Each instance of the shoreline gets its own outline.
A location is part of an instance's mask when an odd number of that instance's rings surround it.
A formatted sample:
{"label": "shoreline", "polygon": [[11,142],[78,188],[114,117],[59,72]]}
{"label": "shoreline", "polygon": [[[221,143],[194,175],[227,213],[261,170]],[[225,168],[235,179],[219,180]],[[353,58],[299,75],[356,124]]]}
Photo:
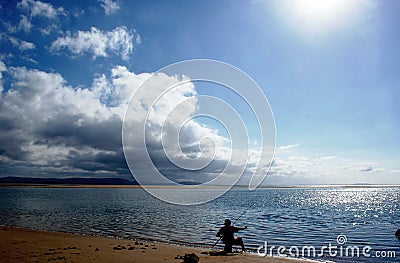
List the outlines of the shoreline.
{"label": "shoreline", "polygon": [[[107,185],[85,184],[46,184],[24,183],[0,183],[0,188],[118,188],[137,189],[145,187],[145,188],[164,189],[186,189],[192,187],[189,185],[176,186],[158,185]],[[364,188],[400,188],[400,185],[295,185],[291,186],[260,186],[256,189],[308,189],[306,188],[315,189],[336,189],[349,189],[353,188],[357,189]],[[204,186],[198,188],[200,189],[219,189],[227,187],[225,186],[219,186],[216,185],[212,186]],[[248,186],[233,186],[232,189],[248,189]]]}
{"label": "shoreline", "polygon": [[257,255],[249,253],[240,254],[232,256],[212,256],[208,254],[210,249],[169,244],[165,244],[156,242],[122,239],[108,237],[92,236],[68,233],[37,230],[6,226],[0,225],[0,251],[3,262],[39,262],[43,261],[50,262],[87,262],[91,261],[100,262],[168,262],[175,263],[182,262],[182,259],[176,259],[177,256],[183,256],[187,253],[194,253],[200,258],[200,262],[219,262],[228,261],[233,263],[238,262],[252,262],[256,263],[261,262],[275,263],[316,262],[322,262],[313,260],[292,258],[276,257],[261,257]]}

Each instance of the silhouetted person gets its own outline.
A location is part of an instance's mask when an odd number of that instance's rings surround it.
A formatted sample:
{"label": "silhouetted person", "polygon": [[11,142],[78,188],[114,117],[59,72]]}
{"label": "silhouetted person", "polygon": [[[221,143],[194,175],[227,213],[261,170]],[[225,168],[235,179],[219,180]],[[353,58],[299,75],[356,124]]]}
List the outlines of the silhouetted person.
{"label": "silhouetted person", "polygon": [[221,227],[216,236],[218,237],[222,237],[222,240],[225,245],[224,252],[225,253],[232,253],[232,246],[235,245],[240,245],[242,249],[242,251],[245,251],[245,247],[242,238],[239,236],[235,238],[233,233],[237,233],[240,229],[241,230],[247,229],[247,226],[243,227],[236,227],[231,225],[231,221],[228,219],[226,219],[223,227]]}
{"label": "silhouetted person", "polygon": [[395,232],[395,236],[399,239],[400,239],[400,229],[399,229]]}

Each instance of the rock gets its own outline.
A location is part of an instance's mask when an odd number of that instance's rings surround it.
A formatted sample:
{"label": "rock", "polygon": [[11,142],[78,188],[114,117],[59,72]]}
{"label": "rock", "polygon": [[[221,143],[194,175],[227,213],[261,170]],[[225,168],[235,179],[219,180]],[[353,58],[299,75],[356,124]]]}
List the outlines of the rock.
{"label": "rock", "polygon": [[99,248],[96,248],[95,251],[99,251]]}
{"label": "rock", "polygon": [[199,257],[194,253],[190,253],[192,254],[185,254],[184,258],[183,259],[183,263],[195,263],[199,262]]}
{"label": "rock", "polygon": [[120,247],[113,247],[113,250],[122,250],[122,248]]}

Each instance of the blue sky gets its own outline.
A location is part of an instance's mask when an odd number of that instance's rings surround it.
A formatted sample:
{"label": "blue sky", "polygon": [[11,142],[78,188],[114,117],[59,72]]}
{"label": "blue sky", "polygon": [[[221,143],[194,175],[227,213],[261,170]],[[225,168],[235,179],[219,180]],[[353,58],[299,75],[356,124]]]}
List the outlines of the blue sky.
{"label": "blue sky", "polygon": [[[169,64],[187,59],[206,58],[224,61],[242,69],[256,81],[267,96],[275,117],[277,134],[276,158],[265,184],[356,183],[400,184],[399,148],[400,100],[400,59],[399,2],[370,0],[226,1],[42,1],[1,1],[0,36],[1,102],[0,175],[71,176],[129,176],[124,160],[120,140],[122,108],[130,93],[128,86],[134,86],[149,74]],[[212,91],[223,96],[224,92]]]}

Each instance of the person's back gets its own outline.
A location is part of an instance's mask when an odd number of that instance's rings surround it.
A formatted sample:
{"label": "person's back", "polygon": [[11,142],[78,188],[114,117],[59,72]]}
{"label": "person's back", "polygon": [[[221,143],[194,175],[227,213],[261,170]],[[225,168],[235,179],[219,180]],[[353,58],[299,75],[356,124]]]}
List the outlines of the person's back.
{"label": "person's back", "polygon": [[217,236],[222,236],[222,241],[225,242],[223,243],[232,241],[236,238],[234,238],[234,233],[236,233],[240,230],[233,226],[229,226],[225,225],[226,226],[221,227],[218,233],[220,234]]}

